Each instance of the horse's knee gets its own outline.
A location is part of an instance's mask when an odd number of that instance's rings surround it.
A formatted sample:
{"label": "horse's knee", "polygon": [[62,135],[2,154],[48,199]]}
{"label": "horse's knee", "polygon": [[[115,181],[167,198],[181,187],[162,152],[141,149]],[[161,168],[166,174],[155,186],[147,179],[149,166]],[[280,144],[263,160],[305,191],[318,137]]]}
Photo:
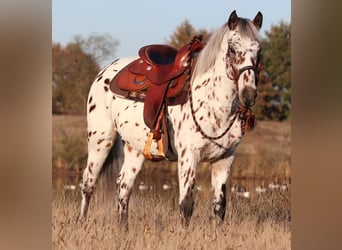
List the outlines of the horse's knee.
{"label": "horse's knee", "polygon": [[95,189],[95,178],[88,177],[84,179],[83,182],[81,190],[82,190],[82,194],[86,195],[91,196]]}

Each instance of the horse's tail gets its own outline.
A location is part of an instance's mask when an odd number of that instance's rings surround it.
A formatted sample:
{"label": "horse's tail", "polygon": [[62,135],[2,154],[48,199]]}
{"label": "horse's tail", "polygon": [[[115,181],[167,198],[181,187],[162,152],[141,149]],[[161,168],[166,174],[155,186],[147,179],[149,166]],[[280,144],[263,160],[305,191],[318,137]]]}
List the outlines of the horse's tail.
{"label": "horse's tail", "polygon": [[98,189],[99,189],[103,190],[104,198],[106,198],[106,195],[111,195],[111,199],[113,194],[116,190],[116,179],[121,169],[123,162],[124,153],[123,152],[123,145],[121,137],[117,132],[112,146],[112,147],[101,169],[99,178],[98,183]]}

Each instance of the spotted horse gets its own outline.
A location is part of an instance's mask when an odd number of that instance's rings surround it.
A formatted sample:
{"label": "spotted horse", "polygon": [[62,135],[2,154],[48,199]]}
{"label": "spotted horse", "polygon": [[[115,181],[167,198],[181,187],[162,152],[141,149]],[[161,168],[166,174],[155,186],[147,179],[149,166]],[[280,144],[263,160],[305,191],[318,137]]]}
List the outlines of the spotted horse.
{"label": "spotted horse", "polygon": [[[223,221],[226,210],[226,183],[234,157],[236,148],[241,140],[246,130],[254,126],[255,119],[250,107],[254,105],[257,95],[257,85],[261,62],[261,46],[258,32],[261,28],[263,16],[259,11],[253,20],[238,17],[234,10],[225,24],[214,32],[205,46],[198,54],[193,62],[193,67],[186,72],[190,77],[186,101],[181,104],[164,106],[169,130],[173,132],[169,134],[178,165],[180,222],[184,227],[188,226],[194,209],[194,188],[197,165],[203,161],[211,162],[211,180],[213,192],[213,212],[218,221]],[[123,157],[123,162],[116,180],[117,186],[118,221],[121,226],[128,229],[128,216],[129,200],[136,177],[141,169],[145,159],[143,151],[150,133],[150,128],[144,123],[144,103],[121,96],[112,92],[110,86],[112,79],[128,65],[137,59],[137,57],[127,57],[115,61],[104,68],[95,79],[92,85],[88,96],[87,105],[88,156],[87,165],[84,171],[81,192],[82,197],[80,213],[78,220],[82,222],[86,217],[90,200],[95,188],[100,171],[110,151],[120,151],[119,156]],[[154,139],[149,148],[154,155],[158,150],[158,142]],[[121,143],[116,148],[118,137]]]}

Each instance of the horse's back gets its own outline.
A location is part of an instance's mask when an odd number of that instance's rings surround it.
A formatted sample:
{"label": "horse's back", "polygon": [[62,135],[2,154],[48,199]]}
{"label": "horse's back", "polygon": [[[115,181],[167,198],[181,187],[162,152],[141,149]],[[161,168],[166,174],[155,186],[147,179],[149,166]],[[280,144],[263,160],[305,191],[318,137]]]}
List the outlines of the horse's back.
{"label": "horse's back", "polygon": [[127,65],[131,62],[137,58],[135,57],[126,57],[124,58],[118,59],[107,65],[101,70],[95,78],[91,86],[88,94],[87,105],[87,113],[88,127],[94,125],[102,120],[106,120],[110,119],[110,107],[112,102],[115,98],[114,94],[110,90],[110,83],[117,73]]}

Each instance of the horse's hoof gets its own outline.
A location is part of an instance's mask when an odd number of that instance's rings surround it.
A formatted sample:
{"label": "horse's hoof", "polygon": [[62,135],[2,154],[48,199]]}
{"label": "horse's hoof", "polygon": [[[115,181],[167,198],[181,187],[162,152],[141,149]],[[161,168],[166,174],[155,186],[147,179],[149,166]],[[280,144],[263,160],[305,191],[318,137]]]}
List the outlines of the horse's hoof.
{"label": "horse's hoof", "polygon": [[76,223],[79,224],[83,224],[85,221],[85,217],[83,217],[79,216],[76,220]]}

